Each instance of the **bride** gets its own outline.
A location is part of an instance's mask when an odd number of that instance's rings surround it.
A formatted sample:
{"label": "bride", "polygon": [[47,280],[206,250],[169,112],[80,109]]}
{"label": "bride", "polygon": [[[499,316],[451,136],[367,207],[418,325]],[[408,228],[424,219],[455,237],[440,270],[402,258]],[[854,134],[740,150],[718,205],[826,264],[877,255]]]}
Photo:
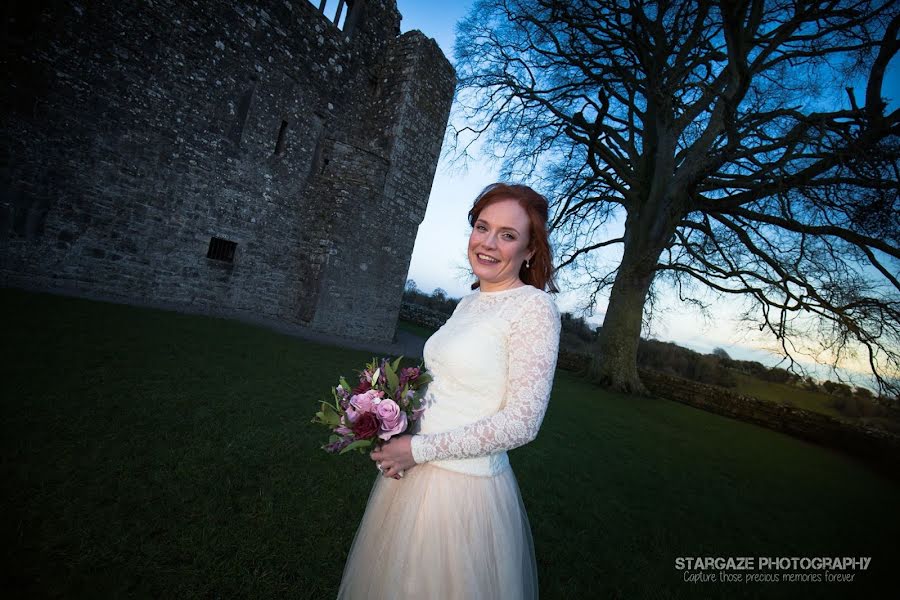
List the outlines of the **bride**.
{"label": "bride", "polygon": [[549,209],[545,198],[525,185],[492,184],[480,193],[468,215],[472,230],[468,245],[468,258],[476,278],[477,291],[462,298],[449,321],[426,341],[423,359],[433,378],[424,397],[424,411],[415,434],[395,437],[370,454],[383,476],[376,479],[345,565],[338,598],[350,600],[421,599],[458,600],[538,598],[538,579],[531,531],[524,505],[506,451],[535,440],[548,404],[557,358],[560,329],[559,312],[546,290],[556,293],[546,225]]}

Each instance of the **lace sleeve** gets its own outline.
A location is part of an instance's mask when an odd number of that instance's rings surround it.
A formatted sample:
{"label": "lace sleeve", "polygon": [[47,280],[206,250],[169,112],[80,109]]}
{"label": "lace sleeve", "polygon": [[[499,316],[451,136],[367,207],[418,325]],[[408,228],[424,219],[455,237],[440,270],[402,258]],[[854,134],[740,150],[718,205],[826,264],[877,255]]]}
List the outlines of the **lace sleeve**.
{"label": "lace sleeve", "polygon": [[413,457],[418,465],[427,461],[476,457],[521,446],[535,439],[547,408],[557,360],[561,324],[558,310],[548,295],[544,294],[526,301],[526,305],[511,327],[508,346],[509,358],[505,405],[495,414],[472,423],[446,432],[414,435],[411,441]]}

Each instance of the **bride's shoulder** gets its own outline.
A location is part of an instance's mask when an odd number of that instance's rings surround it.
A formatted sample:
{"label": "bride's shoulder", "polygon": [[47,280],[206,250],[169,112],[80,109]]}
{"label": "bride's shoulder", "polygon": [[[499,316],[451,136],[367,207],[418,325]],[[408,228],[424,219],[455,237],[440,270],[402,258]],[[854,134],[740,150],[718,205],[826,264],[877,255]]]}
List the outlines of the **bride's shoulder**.
{"label": "bride's shoulder", "polygon": [[454,314],[462,309],[467,305],[470,304],[477,295],[475,292],[462,296],[459,300],[454,310]]}
{"label": "bride's shoulder", "polygon": [[559,319],[560,317],[558,308],[554,299],[548,292],[527,284],[527,290],[523,290],[520,300],[520,309],[518,312],[520,318],[528,318]]}
{"label": "bride's shoulder", "polygon": [[555,304],[555,301],[552,295],[548,292],[544,290],[529,284],[526,284],[524,287],[528,289],[524,292],[532,298],[539,298],[541,301],[553,304]]}

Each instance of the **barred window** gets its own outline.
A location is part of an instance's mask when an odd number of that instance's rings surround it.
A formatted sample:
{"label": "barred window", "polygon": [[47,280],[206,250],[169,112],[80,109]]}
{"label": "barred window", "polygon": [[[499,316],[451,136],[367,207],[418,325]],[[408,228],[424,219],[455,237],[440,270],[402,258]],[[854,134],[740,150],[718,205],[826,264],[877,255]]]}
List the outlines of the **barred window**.
{"label": "barred window", "polygon": [[237,243],[230,241],[215,237],[212,237],[210,241],[207,257],[214,260],[218,260],[226,262],[233,262]]}
{"label": "barred window", "polygon": [[[318,10],[330,20],[341,30],[347,34],[357,19],[362,0],[309,0],[313,6],[318,6]],[[333,10],[334,18],[329,17],[332,13]]]}

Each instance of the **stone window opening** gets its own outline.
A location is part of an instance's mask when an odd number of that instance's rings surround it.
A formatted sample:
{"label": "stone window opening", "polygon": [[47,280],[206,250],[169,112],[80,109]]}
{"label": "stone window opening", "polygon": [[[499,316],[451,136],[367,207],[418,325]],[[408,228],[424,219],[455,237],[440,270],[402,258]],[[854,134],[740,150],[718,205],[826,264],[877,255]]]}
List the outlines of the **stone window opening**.
{"label": "stone window opening", "polygon": [[246,89],[239,99],[236,113],[235,120],[229,133],[229,137],[235,146],[239,146],[242,140],[243,134],[248,118],[255,91],[255,82],[251,86]]}
{"label": "stone window opening", "polygon": [[[359,21],[364,0],[318,0],[310,0],[310,3],[314,5],[318,4],[318,10],[327,18],[339,29],[349,34]],[[329,17],[332,13],[334,7],[333,18]]]}
{"label": "stone window opening", "polygon": [[284,153],[285,145],[285,134],[289,124],[287,120],[282,120],[280,128],[278,134],[274,152],[275,155],[280,155]]}
{"label": "stone window opening", "polygon": [[212,237],[210,240],[207,256],[209,259],[232,263],[234,262],[234,256],[236,248],[236,242],[231,241],[216,237]]}

